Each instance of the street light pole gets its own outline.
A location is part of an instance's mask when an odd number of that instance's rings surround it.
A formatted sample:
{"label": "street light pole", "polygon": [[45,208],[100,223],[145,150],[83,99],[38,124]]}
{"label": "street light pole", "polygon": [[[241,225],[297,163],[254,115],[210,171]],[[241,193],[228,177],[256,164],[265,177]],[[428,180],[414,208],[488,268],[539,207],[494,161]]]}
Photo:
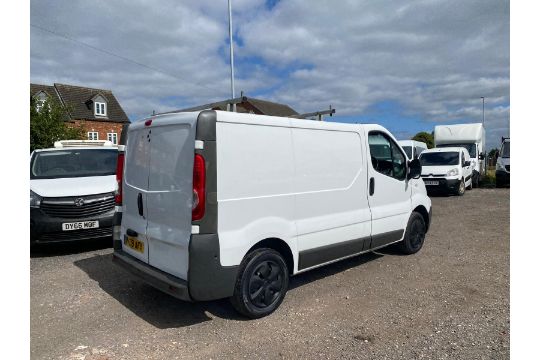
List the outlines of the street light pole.
{"label": "street light pole", "polygon": [[[231,78],[231,99],[235,99],[234,78],[234,70],[233,49],[233,42],[232,21],[232,13],[231,0],[228,0],[229,22],[229,29],[230,51],[230,56]],[[236,112],[236,106],[235,102],[232,106],[233,110],[233,112]]]}
{"label": "street light pole", "polygon": [[485,97],[481,97],[482,101],[482,125],[484,125],[485,118],[484,107]]}

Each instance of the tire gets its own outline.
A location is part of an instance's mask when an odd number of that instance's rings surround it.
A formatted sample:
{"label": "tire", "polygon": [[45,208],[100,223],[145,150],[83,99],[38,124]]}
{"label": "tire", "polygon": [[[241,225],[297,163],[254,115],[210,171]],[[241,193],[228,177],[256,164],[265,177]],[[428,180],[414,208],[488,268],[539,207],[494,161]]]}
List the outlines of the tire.
{"label": "tire", "polygon": [[241,264],[233,295],[230,300],[233,307],[241,314],[252,319],[259,318],[269,315],[279,307],[283,300],[287,291],[289,280],[289,272],[285,261],[281,255],[277,251],[267,248],[261,248],[253,251],[246,256]]}
{"label": "tire", "polygon": [[458,188],[456,191],[456,195],[461,196],[463,196],[465,192],[465,182],[463,178],[462,178]]}
{"label": "tire", "polygon": [[425,239],[426,229],[426,225],[423,216],[417,212],[413,212],[410,217],[404,237],[404,238],[399,244],[399,250],[403,253],[408,255],[416,253],[422,248]]}
{"label": "tire", "polygon": [[498,178],[496,178],[496,182],[495,186],[496,188],[500,188],[503,187],[501,180]]}

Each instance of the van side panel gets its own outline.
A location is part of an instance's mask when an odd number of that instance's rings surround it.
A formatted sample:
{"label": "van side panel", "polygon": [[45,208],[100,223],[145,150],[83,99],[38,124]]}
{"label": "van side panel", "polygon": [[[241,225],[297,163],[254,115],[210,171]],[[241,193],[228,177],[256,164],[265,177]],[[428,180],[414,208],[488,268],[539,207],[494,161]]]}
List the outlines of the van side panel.
{"label": "van side panel", "polygon": [[296,194],[296,220],[297,224],[299,259],[298,270],[300,270],[362,251],[366,242],[369,246],[371,231],[371,216],[367,196],[367,176],[361,136],[358,132],[337,131],[320,129],[293,128],[294,155],[296,163],[296,173],[293,190]]}
{"label": "van side panel", "polygon": [[217,196],[219,217],[218,224],[218,231],[220,243],[221,265],[226,266],[238,265],[246,253],[256,242],[268,238],[280,238],[288,244],[294,254],[296,254],[296,230],[294,222],[294,204],[293,185],[294,171],[291,129],[283,125],[283,119],[274,120],[270,117],[260,117],[257,125],[228,122],[221,122],[219,115],[216,127],[217,161]]}

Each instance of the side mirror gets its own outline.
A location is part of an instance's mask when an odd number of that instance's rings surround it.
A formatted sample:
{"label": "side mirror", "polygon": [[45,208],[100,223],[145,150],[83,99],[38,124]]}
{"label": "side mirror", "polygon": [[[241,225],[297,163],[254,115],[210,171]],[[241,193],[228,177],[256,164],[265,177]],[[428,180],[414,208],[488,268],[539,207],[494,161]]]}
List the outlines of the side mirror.
{"label": "side mirror", "polygon": [[471,162],[469,161],[465,161],[463,165],[463,167],[465,167],[470,166]]}
{"label": "side mirror", "polygon": [[410,161],[408,165],[408,173],[407,178],[410,179],[416,179],[420,177],[422,169],[419,159],[415,159],[411,161]]}

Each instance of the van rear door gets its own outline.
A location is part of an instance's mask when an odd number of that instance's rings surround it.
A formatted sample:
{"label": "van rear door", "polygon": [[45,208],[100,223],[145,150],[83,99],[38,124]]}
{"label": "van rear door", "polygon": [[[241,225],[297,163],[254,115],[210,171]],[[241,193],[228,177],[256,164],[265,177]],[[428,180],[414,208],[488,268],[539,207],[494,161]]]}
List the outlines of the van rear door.
{"label": "van rear door", "polygon": [[147,219],[147,214],[146,203],[148,184],[148,166],[150,151],[150,129],[144,127],[144,123],[134,123],[129,128],[129,134],[126,147],[123,192],[123,210],[121,230],[123,243],[122,247],[124,251],[144,262],[148,262],[148,246],[146,237]]}
{"label": "van rear door", "polygon": [[150,150],[148,171],[147,214],[147,237],[149,252],[148,263],[159,269],[182,279],[187,279],[189,261],[188,254],[188,249],[191,233],[193,190],[193,170],[196,126],[197,113],[163,115],[153,120],[150,126]]}

